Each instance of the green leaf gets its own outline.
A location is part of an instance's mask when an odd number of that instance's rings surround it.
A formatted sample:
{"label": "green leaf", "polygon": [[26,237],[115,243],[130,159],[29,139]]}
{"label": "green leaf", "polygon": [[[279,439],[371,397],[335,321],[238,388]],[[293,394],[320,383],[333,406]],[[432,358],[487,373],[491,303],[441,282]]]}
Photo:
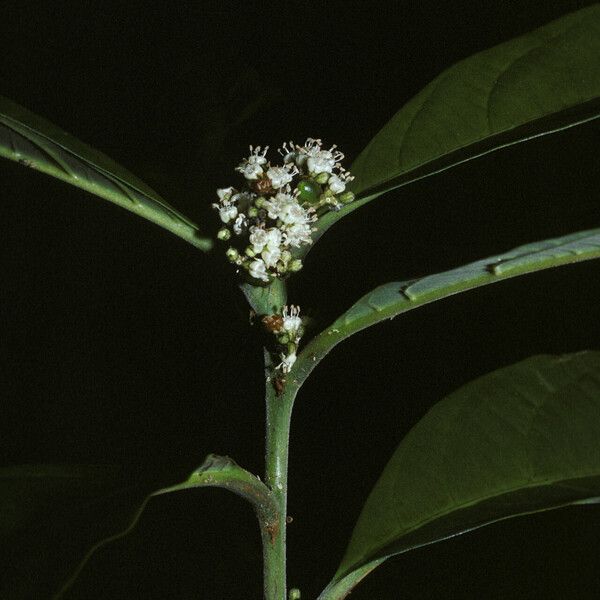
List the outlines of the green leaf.
{"label": "green leaf", "polygon": [[361,513],[346,553],[332,583],[322,596],[322,600],[344,597],[356,577],[364,575],[387,557],[448,538],[503,519],[570,505],[600,502],[600,352],[582,352],[563,356],[535,356],[482,377],[466,385],[435,405],[401,442],[372,491]]}
{"label": "green leaf", "polygon": [[240,288],[251,307],[255,311],[258,316],[276,314],[280,314],[287,300],[287,290],[285,281],[278,279],[274,279],[271,283],[266,286],[259,286],[248,283],[244,283],[240,284]]}
{"label": "green leaf", "polygon": [[176,492],[197,488],[212,487],[224,488],[240,496],[252,504],[262,527],[268,528],[277,523],[277,516],[278,510],[270,490],[258,478],[239,466],[230,457],[208,454],[201,466],[192,473],[185,482],[157,490],[149,494],[143,501],[125,529],[117,533],[104,538],[91,547],[70,577],[53,597],[53,600],[59,600],[70,589],[94,554],[102,548],[129,535],[135,528],[149,502],[155,497]]}
{"label": "green leaf", "polygon": [[93,149],[51,123],[13,102],[0,96],[0,156],[4,157],[57,178],[114,203],[166,229],[202,250],[209,250],[212,246],[212,240],[200,236],[196,225],[173,208],[147,185],[102,153]]}
{"label": "green leaf", "polygon": [[358,199],[338,212],[325,214],[317,224],[316,239],[340,218],[383,193],[498,149],[586,122],[600,116],[600,5],[596,4],[565,16],[532,32],[467,58],[443,72],[395,114],[366,147],[350,168],[356,179],[351,188],[357,195]]}
{"label": "green leaf", "polygon": [[297,379],[302,382],[323,357],[337,344],[358,331],[428,303],[468,290],[518,276],[550,268],[600,257],[600,228],[524,245],[505,253],[487,258],[444,272],[409,281],[387,283],[375,289],[363,297],[307,345],[297,360]]}

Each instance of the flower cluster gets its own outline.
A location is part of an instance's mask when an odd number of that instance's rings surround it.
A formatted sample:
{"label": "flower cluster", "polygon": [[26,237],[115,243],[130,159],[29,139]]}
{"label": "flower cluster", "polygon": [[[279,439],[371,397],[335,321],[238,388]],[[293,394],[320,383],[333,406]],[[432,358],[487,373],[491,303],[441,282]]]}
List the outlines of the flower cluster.
{"label": "flower cluster", "polygon": [[312,243],[313,224],[321,215],[330,210],[337,210],[354,199],[352,192],[346,191],[346,184],[354,178],[339,163],[345,156],[334,146],[324,150],[321,140],[309,138],[303,146],[288,142],[278,150],[283,159],[283,165],[273,165],[265,158],[269,147],[250,147],[250,155],[235,168],[246,180],[247,190],[239,191],[232,187],[217,190],[219,202],[213,204],[224,226],[218,233],[218,238],[225,241],[231,239],[232,235],[243,236],[241,247],[229,247],[226,253],[230,261],[247,271],[252,278],[266,283],[302,268],[301,260],[292,256],[293,249]]}
{"label": "flower cluster", "polygon": [[286,374],[290,371],[296,360],[296,354],[300,340],[304,332],[299,306],[283,306],[282,315],[271,315],[263,317],[262,321],[266,329],[275,335],[279,346],[284,350],[280,353],[281,363],[275,368]]}

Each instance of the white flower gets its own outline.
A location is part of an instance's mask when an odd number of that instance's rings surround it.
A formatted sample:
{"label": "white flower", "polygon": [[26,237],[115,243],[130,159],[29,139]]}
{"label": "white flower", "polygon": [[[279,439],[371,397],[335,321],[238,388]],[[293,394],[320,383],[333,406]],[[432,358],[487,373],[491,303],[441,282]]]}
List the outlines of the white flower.
{"label": "white flower", "polygon": [[262,251],[261,256],[267,268],[275,267],[281,255],[281,251],[279,247],[271,248],[267,247]]}
{"label": "white flower", "polygon": [[312,243],[311,233],[312,231],[310,225],[307,223],[299,223],[293,225],[285,230],[284,235],[286,245],[289,245],[295,247],[299,247],[303,244],[308,244]]}
{"label": "white flower", "polygon": [[237,207],[228,204],[223,206],[219,207],[219,205],[215,205],[213,206],[218,207],[219,211],[219,215],[223,223],[228,223],[237,217],[238,213]]}
{"label": "white flower", "polygon": [[277,228],[271,228],[266,231],[266,235],[267,239],[266,244],[268,248],[272,250],[277,248],[281,245],[282,241],[282,232]]}
{"label": "white flower", "polygon": [[344,192],[346,186],[346,182],[336,175],[334,174],[329,177],[328,182],[328,186],[331,191],[335,194],[339,194]]}
{"label": "white flower", "polygon": [[240,235],[245,228],[247,224],[247,216],[244,214],[239,214],[236,219],[233,226],[233,230],[236,235]]}
{"label": "white flower", "polygon": [[254,259],[249,265],[249,273],[253,278],[261,280],[267,282],[269,281],[269,277],[266,271],[266,267],[264,261],[261,259]]}
{"label": "white flower", "polygon": [[274,250],[278,249],[282,241],[282,232],[276,228],[271,228],[266,230],[259,227],[253,226],[250,228],[250,232],[249,240],[255,253],[261,253],[266,246],[270,250]]}
{"label": "white flower", "polygon": [[290,194],[283,192],[278,192],[275,197],[270,200],[264,202],[264,208],[267,209],[269,218],[274,219],[278,218],[283,206],[290,201],[293,200],[292,196]]}
{"label": "white flower", "polygon": [[220,202],[225,203],[230,199],[234,191],[234,187],[227,187],[229,188],[225,188],[217,189],[217,193]]}
{"label": "white flower", "polygon": [[[227,226],[220,229],[217,237],[223,240],[230,239],[231,233],[248,236],[249,244],[245,249],[243,256],[233,256],[231,248],[228,255],[231,261],[247,270],[253,278],[266,282],[302,268],[302,260],[291,257],[293,249],[312,242],[312,223],[317,220],[316,207],[337,210],[353,196],[350,192],[343,193],[353,177],[338,163],[344,156],[334,145],[325,150],[320,139],[308,138],[302,147],[288,141],[278,150],[283,158],[283,166],[273,166],[266,158],[268,147],[250,147],[250,154],[235,168],[248,180],[247,191],[239,192],[233,187],[217,189],[218,202],[212,205],[219,213],[220,218]],[[282,367],[287,373],[295,361],[294,343],[298,342],[301,321],[297,308],[292,306],[284,315],[289,339],[297,339],[288,349],[289,355],[283,357]],[[313,206],[301,196],[301,191],[293,182],[297,175],[304,177],[314,177],[321,186],[327,181],[327,188]]]}
{"label": "white flower", "polygon": [[250,229],[249,241],[255,253],[260,253],[265,246],[266,246],[268,237],[266,231],[262,228],[252,226]]}
{"label": "white flower", "polygon": [[302,208],[296,200],[293,199],[283,205],[279,213],[279,217],[284,224],[289,225],[301,224],[306,222],[307,217],[305,209]]}
{"label": "white flower", "polygon": [[302,324],[302,320],[299,315],[300,313],[300,307],[292,305],[288,308],[286,304],[283,309],[283,323],[282,328],[288,335],[292,339],[297,343],[299,341],[298,332]]}
{"label": "white flower", "polygon": [[320,149],[322,143],[320,139],[308,138],[303,146],[296,146],[297,153],[296,151],[295,161],[298,166],[302,168],[304,167],[306,163],[308,158],[315,155]]}
{"label": "white flower", "polygon": [[250,147],[250,156],[246,159],[244,159],[236,169],[238,171],[248,180],[254,180],[258,179],[258,176],[264,172],[262,166],[267,162],[265,155],[268,149],[268,145],[261,153],[261,147],[259,146],[254,149],[251,145]]}
{"label": "white flower", "polygon": [[255,163],[249,163],[239,165],[236,170],[237,170],[248,180],[254,180],[258,179],[258,176],[264,172],[261,166]]}
{"label": "white flower", "polygon": [[217,192],[219,199],[219,203],[213,203],[212,207],[219,211],[219,215],[223,223],[227,223],[236,218],[238,213],[237,209],[233,204],[232,195],[234,191],[233,187],[218,189]]}
{"label": "white flower", "polygon": [[294,171],[290,172],[289,168],[274,166],[276,167],[270,167],[267,172],[267,176],[271,181],[272,187],[275,189],[279,189],[292,181],[294,175],[298,173],[297,169]]}
{"label": "white flower", "polygon": [[307,165],[309,172],[316,174],[323,173],[323,172],[330,173],[332,172],[336,162],[332,153],[327,150],[322,150],[307,159]]}
{"label": "white flower", "polygon": [[[282,148],[277,149],[279,153],[283,158],[284,164],[293,163],[297,154],[296,147],[293,141],[283,143]],[[287,147],[289,143],[289,148]]]}
{"label": "white flower", "polygon": [[283,373],[289,373],[291,369],[296,361],[296,354],[297,353],[293,352],[286,356],[287,355],[281,354],[282,361],[277,367],[277,369],[281,369]]}

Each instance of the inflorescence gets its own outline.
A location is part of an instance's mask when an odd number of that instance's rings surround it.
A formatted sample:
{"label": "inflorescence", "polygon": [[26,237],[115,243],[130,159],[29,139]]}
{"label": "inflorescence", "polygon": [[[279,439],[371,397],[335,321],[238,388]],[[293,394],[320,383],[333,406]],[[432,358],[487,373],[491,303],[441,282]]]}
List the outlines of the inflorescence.
{"label": "inflorescence", "polygon": [[250,147],[250,155],[242,161],[236,169],[245,178],[248,189],[240,191],[232,187],[217,190],[219,202],[213,204],[225,226],[218,231],[218,238],[223,241],[230,240],[233,234],[241,238],[242,242],[237,249],[231,245],[225,253],[230,261],[246,271],[255,280],[266,283],[302,269],[302,260],[292,256],[292,250],[312,243],[313,224],[325,212],[338,210],[355,199],[351,191],[346,191],[346,185],[354,178],[339,163],[345,156],[334,146],[327,150],[322,148],[322,140],[309,138],[302,147],[289,141],[278,150],[283,159],[283,165],[273,165],[265,158],[269,147]]}
{"label": "inflorescence", "polygon": [[288,307],[287,305],[283,307],[282,315],[272,315],[263,317],[262,321],[266,329],[275,335],[278,345],[282,350],[279,355],[281,361],[275,368],[285,374],[290,371],[296,360],[296,355],[299,343],[304,331],[302,320],[300,316],[300,307],[292,305]]}

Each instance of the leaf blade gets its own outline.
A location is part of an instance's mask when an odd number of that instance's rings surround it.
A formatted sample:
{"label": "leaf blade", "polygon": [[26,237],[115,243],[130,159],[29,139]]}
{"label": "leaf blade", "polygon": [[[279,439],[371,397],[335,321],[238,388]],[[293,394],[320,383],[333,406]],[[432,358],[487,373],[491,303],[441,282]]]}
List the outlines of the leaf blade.
{"label": "leaf blade", "polygon": [[53,124],[4,97],[0,96],[0,156],[40,171],[114,203],[168,230],[202,250],[207,251],[212,247],[212,241],[199,235],[198,226],[172,207],[154,191],[142,181],[102,153],[86,145]]}
{"label": "leaf blade", "polygon": [[600,502],[600,352],[582,352],[559,357],[536,356],[484,376],[464,386],[434,406],[401,442],[367,500],[339,569],[322,598],[342,598],[354,584],[348,578],[355,570],[364,575],[390,556],[445,539],[500,520],[571,505]]}
{"label": "leaf blade", "polygon": [[342,217],[387,191],[437,173],[495,150],[590,121],[600,116],[600,74],[596,66],[600,60],[600,5],[596,4],[565,16],[529,33],[464,59],[442,73],[412,99],[407,102],[377,134],[357,158],[351,168],[356,180],[351,186],[358,199],[340,210],[322,217],[317,224],[316,239]]}
{"label": "leaf blade", "polygon": [[594,229],[523,245],[504,253],[483,259],[443,272],[412,280],[388,283],[376,288],[357,301],[333,323],[308,343],[299,356],[297,371],[299,380],[304,381],[319,361],[340,342],[361,330],[419,307],[452,295],[521,275],[582,261],[600,258],[600,229]]}

